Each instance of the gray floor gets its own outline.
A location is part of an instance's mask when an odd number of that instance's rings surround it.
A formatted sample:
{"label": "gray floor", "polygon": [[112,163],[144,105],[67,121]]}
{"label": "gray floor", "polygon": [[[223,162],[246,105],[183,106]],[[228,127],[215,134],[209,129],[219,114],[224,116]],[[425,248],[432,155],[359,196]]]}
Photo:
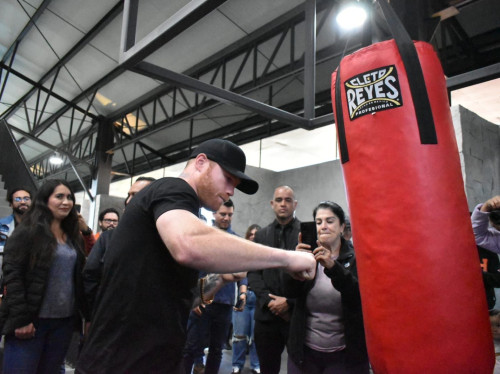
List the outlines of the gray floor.
{"label": "gray floor", "polygon": [[[223,350],[223,355],[221,365],[219,370],[219,374],[230,374],[232,371],[232,350]],[[281,367],[280,374],[287,374],[287,356],[286,351],[282,354]],[[243,374],[250,374],[251,372],[249,361],[249,357],[248,355],[242,373]]]}
{"label": "gray floor", "polygon": [[[219,374],[230,374],[232,371],[232,350],[224,350],[220,368],[219,370]],[[284,351],[282,358],[280,374],[286,374],[287,370],[286,371],[287,355]],[[249,364],[249,358],[247,355],[247,359],[245,363],[245,367],[243,369],[242,374],[250,374],[251,370]],[[74,374],[74,370],[71,366],[66,366],[66,374]]]}
{"label": "gray floor", "polygon": [[[228,351],[224,350],[223,352],[223,356],[220,369],[218,374],[230,374],[232,370],[231,359],[232,361],[232,351]],[[282,358],[280,374],[286,374],[287,371],[286,368],[287,357],[286,352],[283,352]],[[242,374],[251,374],[248,357],[247,355],[247,360],[243,369]],[[500,358],[497,357],[495,368],[493,374],[500,374]],[[66,368],[66,374],[74,374],[74,369],[68,366]],[[496,352],[500,352],[500,344],[496,348]]]}

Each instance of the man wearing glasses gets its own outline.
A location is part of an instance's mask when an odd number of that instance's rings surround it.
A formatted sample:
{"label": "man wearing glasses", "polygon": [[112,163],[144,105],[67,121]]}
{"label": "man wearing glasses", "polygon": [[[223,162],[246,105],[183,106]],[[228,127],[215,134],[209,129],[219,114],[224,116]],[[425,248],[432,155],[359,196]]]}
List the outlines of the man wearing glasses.
{"label": "man wearing glasses", "polygon": [[11,190],[7,196],[7,200],[12,208],[12,214],[0,219],[0,274],[1,272],[1,267],[3,259],[3,249],[6,241],[16,227],[20,222],[24,213],[30,208],[32,199],[31,191],[24,187],[19,187]]}
{"label": "man wearing glasses", "polygon": [[[112,208],[108,208],[100,212],[98,219],[99,226],[102,232],[116,228],[118,224],[120,218],[119,213],[116,209]],[[96,240],[99,236],[100,235],[96,234]]]}

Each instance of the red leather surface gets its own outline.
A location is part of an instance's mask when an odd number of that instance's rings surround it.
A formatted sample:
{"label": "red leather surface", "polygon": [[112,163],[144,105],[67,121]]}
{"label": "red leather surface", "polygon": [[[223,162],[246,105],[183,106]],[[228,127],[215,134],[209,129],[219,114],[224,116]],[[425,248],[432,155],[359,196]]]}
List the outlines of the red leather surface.
{"label": "red leather surface", "polygon": [[[375,373],[493,373],[494,353],[485,296],[474,238],[469,217],[458,152],[447,96],[444,74],[431,45],[421,42],[416,42],[436,126],[438,145],[421,145],[405,70],[393,40],[370,46],[344,58],[341,63],[342,102],[346,136],[350,159],[343,167],[353,230],[369,355]],[[401,107],[362,116],[350,121],[343,82],[353,76],[387,65],[396,65],[403,102]],[[332,97],[335,102],[336,71],[332,76]]]}

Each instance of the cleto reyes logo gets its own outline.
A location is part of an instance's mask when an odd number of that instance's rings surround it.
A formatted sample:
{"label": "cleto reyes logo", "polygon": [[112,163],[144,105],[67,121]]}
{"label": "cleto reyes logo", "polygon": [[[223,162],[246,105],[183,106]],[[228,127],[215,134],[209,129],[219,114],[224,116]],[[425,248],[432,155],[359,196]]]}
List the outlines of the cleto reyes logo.
{"label": "cleto reyes logo", "polygon": [[394,64],[369,71],[363,73],[350,78],[345,81],[345,87],[350,119],[352,120],[368,114],[401,106],[403,105],[397,72]]}

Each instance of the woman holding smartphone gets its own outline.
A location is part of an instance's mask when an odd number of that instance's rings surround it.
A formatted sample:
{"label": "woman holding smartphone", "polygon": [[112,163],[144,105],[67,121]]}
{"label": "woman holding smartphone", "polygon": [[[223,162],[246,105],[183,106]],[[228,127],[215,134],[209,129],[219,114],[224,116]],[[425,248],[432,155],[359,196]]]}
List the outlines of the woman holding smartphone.
{"label": "woman holding smartphone", "polygon": [[49,180],[39,190],[30,209],[19,226],[15,229],[6,246],[3,269],[5,293],[0,309],[0,329],[5,338],[3,369],[4,374],[56,373],[60,372],[74,330],[80,321],[79,312],[88,317],[83,291],[81,273],[85,259],[82,248],[83,242],[79,229],[77,212],[74,206],[75,197],[66,181],[58,180]]}
{"label": "woman holding smartphone", "polygon": [[297,281],[285,274],[283,274],[286,297],[296,297],[296,303],[292,314],[288,344],[288,374],[297,374],[315,373],[322,374],[336,373],[362,374],[369,373],[369,365],[366,347],[354,251],[342,236],[345,225],[345,213],[339,205],[329,201],[320,203],[312,212],[316,226],[318,239],[316,249],[301,242],[300,236],[296,251],[312,251],[317,261],[317,270],[315,279],[304,282]]}

